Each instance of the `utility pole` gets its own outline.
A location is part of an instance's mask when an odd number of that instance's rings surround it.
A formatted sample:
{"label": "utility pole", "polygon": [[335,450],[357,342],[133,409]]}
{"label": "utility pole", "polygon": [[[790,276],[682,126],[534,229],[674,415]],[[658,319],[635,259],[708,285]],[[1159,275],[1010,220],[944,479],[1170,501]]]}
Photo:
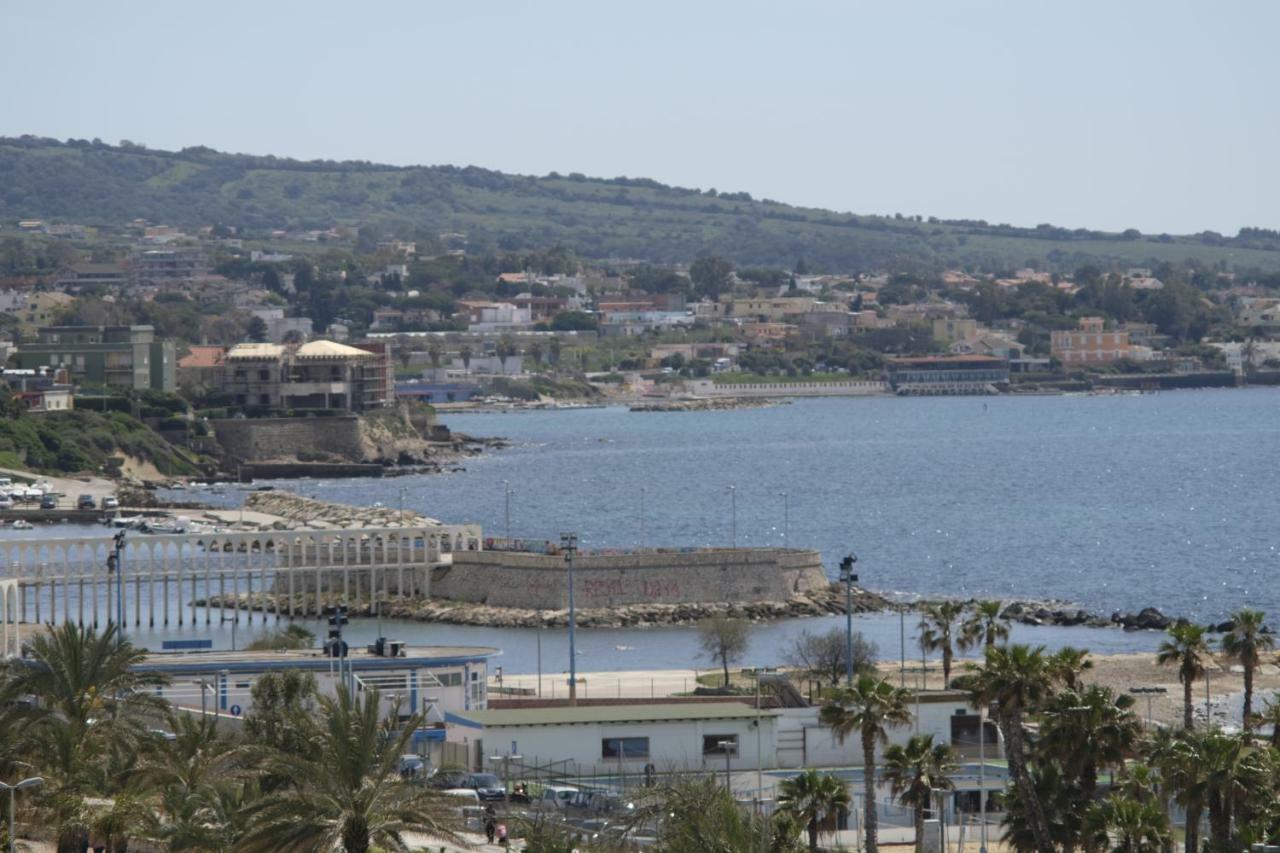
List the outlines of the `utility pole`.
{"label": "utility pole", "polygon": [[117,647],[122,646],[124,638],[123,570],[122,560],[125,538],[125,531],[121,530],[113,536],[113,551],[108,556],[107,562],[108,574],[108,622],[112,619],[110,611],[111,588],[111,575],[115,575],[117,591],[116,598],[116,613],[115,617],[117,632]]}
{"label": "utility pole", "polygon": [[842,560],[840,567],[840,580],[845,584],[846,590],[846,682],[847,686],[852,686],[854,673],[852,617],[852,584],[858,581],[858,575],[853,572],[853,568],[857,561],[857,556],[851,553]]}
{"label": "utility pole", "polygon": [[560,538],[567,568],[568,600],[569,675],[569,706],[576,706],[577,702],[576,691],[576,646],[575,641],[576,619],[573,566],[574,556],[578,548],[578,538],[576,533],[562,533]]}
{"label": "utility pole", "polygon": [[512,491],[509,486],[509,481],[503,479],[504,497],[505,537],[509,542],[511,538],[511,501]]}
{"label": "utility pole", "polygon": [[731,499],[731,547],[736,549],[736,486],[731,484],[728,488]]}

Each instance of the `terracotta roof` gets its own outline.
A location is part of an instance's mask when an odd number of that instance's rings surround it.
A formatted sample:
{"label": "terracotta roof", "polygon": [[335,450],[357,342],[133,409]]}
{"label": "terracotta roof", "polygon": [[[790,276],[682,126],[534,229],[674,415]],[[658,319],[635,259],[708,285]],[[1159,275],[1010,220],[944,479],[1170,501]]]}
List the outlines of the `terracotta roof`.
{"label": "terracotta roof", "polygon": [[177,364],[178,368],[211,368],[222,364],[227,351],[226,347],[211,345],[194,345],[190,347],[190,352],[179,360]]}

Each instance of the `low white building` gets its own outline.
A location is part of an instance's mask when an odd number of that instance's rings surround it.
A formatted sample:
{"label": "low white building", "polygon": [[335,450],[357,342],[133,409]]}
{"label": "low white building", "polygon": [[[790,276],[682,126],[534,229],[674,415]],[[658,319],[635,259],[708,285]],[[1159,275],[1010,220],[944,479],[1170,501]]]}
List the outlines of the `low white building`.
{"label": "low white building", "polygon": [[603,775],[614,772],[639,773],[651,765],[657,772],[680,771],[724,771],[727,748],[729,766],[735,770],[775,767],[778,710],[758,710],[741,702],[696,702],[659,704],[586,705],[457,712],[446,715],[447,741],[466,745],[471,768],[487,768],[486,759],[493,756],[519,756],[526,765],[569,761],[579,775]]}
{"label": "low white building", "polygon": [[[364,648],[351,648],[340,673],[337,661],[318,648],[278,652],[212,651],[169,652],[152,654],[131,668],[135,671],[168,675],[170,684],[156,689],[157,694],[178,708],[194,713],[206,712],[239,719],[253,711],[252,687],[265,673],[286,671],[305,672],[315,677],[320,695],[334,697],[343,681],[354,684],[358,696],[377,689],[384,716],[398,704],[400,714],[423,714],[426,725],[417,734],[413,748],[436,764],[443,763],[442,750],[445,739],[444,719],[450,714],[486,708],[489,660],[501,653],[496,648],[452,646],[405,646],[402,656],[377,655]],[[204,644],[199,641],[177,641],[177,645],[190,647]]]}

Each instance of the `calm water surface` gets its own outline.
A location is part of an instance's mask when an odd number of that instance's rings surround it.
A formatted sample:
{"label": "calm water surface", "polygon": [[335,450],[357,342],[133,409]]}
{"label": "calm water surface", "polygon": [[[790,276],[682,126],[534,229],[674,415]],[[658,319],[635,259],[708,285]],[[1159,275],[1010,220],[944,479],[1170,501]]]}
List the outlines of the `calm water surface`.
{"label": "calm water surface", "polygon": [[[505,532],[509,486],[511,533],[518,536],[555,539],[562,530],[577,531],[585,548],[649,545],[726,545],[736,535],[737,544],[806,546],[820,550],[830,572],[848,551],[857,552],[863,585],[892,593],[1063,598],[1095,611],[1155,607],[1210,620],[1245,604],[1280,615],[1277,454],[1280,449],[1280,390],[1178,392],[1143,396],[810,400],[773,408],[701,413],[632,413],[620,408],[447,416],[450,427],[476,435],[508,437],[514,446],[468,460],[465,472],[375,480],[277,481],[270,485],[331,501],[407,506],[446,521],[479,521],[492,536]],[[692,666],[696,662],[693,632],[688,627],[581,631],[581,670]],[[473,642],[503,647],[507,671],[532,671],[536,665],[533,631],[401,623],[386,628],[411,642]],[[1068,642],[1102,651],[1148,651],[1160,637],[1109,630],[1018,628],[1018,638],[1055,647]],[[779,647],[796,632],[844,624],[837,618],[780,622],[758,630],[749,661],[760,666],[778,662]],[[899,655],[899,626],[895,616],[875,615],[857,621],[888,659]],[[544,658],[564,657],[562,632],[544,633]],[[195,630],[229,646],[230,626],[200,626]],[[232,490],[209,501],[237,504],[244,493]],[[375,635],[376,625],[355,623],[357,640]],[[907,654],[913,654],[915,628],[907,622]],[[240,625],[238,641],[263,625]]]}
{"label": "calm water surface", "polygon": [[1100,611],[1155,605],[1172,612],[1212,619],[1247,603],[1279,615],[1280,480],[1275,475],[1280,439],[1280,391],[1194,391],[1135,396],[804,400],[786,406],[725,412],[632,413],[620,408],[448,416],[450,426],[472,434],[508,437],[516,446],[469,460],[466,472],[375,481],[283,482],[277,486],[336,501],[396,505],[403,487],[405,505],[447,521],[476,520],[498,536],[507,527],[503,480],[509,483],[512,535],[554,539],[561,530],[577,530],[585,547],[628,547],[648,545],[725,545],[736,534],[738,544],[816,547],[832,571],[845,552],[856,552],[863,584],[885,591],[1063,598]]}

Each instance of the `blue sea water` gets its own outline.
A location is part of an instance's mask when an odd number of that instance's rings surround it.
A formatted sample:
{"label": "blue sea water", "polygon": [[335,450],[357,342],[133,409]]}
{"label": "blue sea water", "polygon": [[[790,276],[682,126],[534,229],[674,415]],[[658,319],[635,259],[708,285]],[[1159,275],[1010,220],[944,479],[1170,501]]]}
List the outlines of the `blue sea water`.
{"label": "blue sea water", "polygon": [[[575,530],[586,548],[626,548],[653,545],[789,545],[819,549],[831,574],[844,554],[856,552],[862,585],[884,592],[1063,599],[1099,613],[1155,605],[1169,613],[1210,620],[1245,605],[1280,614],[1277,454],[1280,449],[1280,390],[1261,389],[1118,396],[803,400],[785,406],[717,412],[633,413],[621,408],[446,415],[448,426],[473,435],[507,437],[513,446],[468,459],[463,472],[370,480],[276,481],[268,485],[319,498],[355,504],[403,505],[448,522],[479,521],[490,536],[506,533],[508,500],[511,535],[543,539]],[[580,670],[685,667],[697,664],[691,627],[580,631]],[[384,631],[415,643],[475,643],[502,647],[507,672],[530,672],[535,666],[533,631],[393,622]],[[1016,627],[1015,639],[1056,647],[1069,643],[1102,652],[1152,651],[1161,636],[1152,632]],[[844,625],[840,617],[773,623],[756,631],[748,663],[774,665],[788,639],[798,632]],[[879,613],[856,621],[887,659],[901,655],[898,617]],[[231,643],[231,623],[206,627],[138,632],[141,643],[172,636],[209,635],[220,648]],[[542,635],[547,660],[564,657],[562,630]],[[237,504],[245,492],[233,489],[221,496],[189,492],[174,496]],[[259,617],[239,624],[238,642],[273,625]],[[372,639],[377,626],[358,621],[350,627],[357,642]],[[906,654],[915,655],[915,625],[906,621]]]}
{"label": "blue sea water", "polygon": [[920,594],[1061,598],[1098,612],[1154,605],[1172,613],[1210,620],[1246,604],[1279,614],[1280,511],[1280,390],[1185,391],[1152,395],[800,400],[786,406],[711,412],[635,413],[619,408],[447,416],[450,427],[474,435],[507,437],[514,446],[466,461],[465,472],[370,481],[280,482],[275,485],[326,499],[362,504],[404,504],[446,521],[479,521],[492,536],[505,533],[508,483],[512,535],[555,539],[560,531],[577,531],[584,547],[632,547],[650,545],[778,545],[817,548],[832,573],[844,553],[855,552],[862,583],[872,589]]}

